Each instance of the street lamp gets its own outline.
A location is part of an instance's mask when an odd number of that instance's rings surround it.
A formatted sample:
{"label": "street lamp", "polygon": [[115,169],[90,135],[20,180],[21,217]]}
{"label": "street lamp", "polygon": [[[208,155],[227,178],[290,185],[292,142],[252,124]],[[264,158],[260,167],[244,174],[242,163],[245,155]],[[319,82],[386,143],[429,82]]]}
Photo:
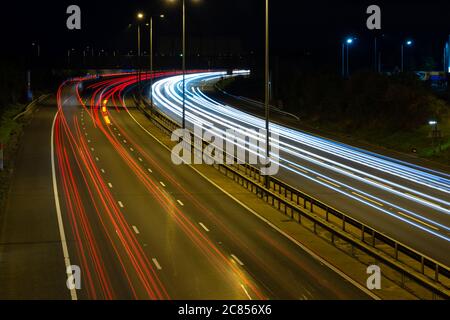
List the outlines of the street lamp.
{"label": "street lamp", "polygon": [[[150,29],[150,54],[149,52],[150,60],[150,95],[151,105],[153,108],[153,87],[152,89],[153,83],[153,16],[150,16],[150,22],[146,24]],[[164,14],[160,14],[159,17],[160,19],[164,19],[165,17],[165,15]]]}
{"label": "street lamp", "polygon": [[69,49],[68,48],[67,54],[68,62],[68,66],[70,69],[71,59],[72,52],[75,52],[75,49],[73,48]]}
{"label": "street lamp", "polygon": [[352,45],[355,39],[356,38],[351,37],[347,37],[342,45],[342,75],[344,78],[349,76],[349,46]]}
{"label": "street lamp", "polygon": [[[270,79],[269,66],[270,68],[269,43],[269,0],[266,0],[265,11],[265,109],[266,143],[266,165],[269,166],[270,154],[269,118],[270,116],[270,92],[269,94],[270,86]],[[270,188],[270,178],[267,174],[265,180],[266,184],[266,188]]]}
{"label": "street lamp", "polygon": [[[186,127],[186,123],[185,116],[186,112],[185,99],[185,86],[186,64],[186,0],[182,0],[182,13],[183,17],[182,22],[182,57],[183,81],[183,96],[182,117],[182,128],[185,129]],[[175,2],[175,0],[167,0],[170,2]],[[200,0],[193,0],[191,1],[197,2]]]}
{"label": "street lamp", "polygon": [[411,47],[413,45],[413,41],[411,40],[407,40],[403,42],[402,41],[401,50],[401,71],[404,72],[404,50],[405,44],[407,47]]}
{"label": "street lamp", "polygon": [[138,21],[137,28],[137,42],[138,46],[137,59],[137,67],[138,69],[137,74],[138,82],[139,98],[141,95],[141,63],[140,59],[141,55],[141,37],[140,32],[141,34],[140,22],[143,20],[145,16],[143,12],[138,12],[136,16]]}
{"label": "street lamp", "polygon": [[434,120],[430,120],[429,123],[429,124],[432,128],[431,134],[432,138],[432,145],[433,153],[435,153],[435,140],[437,139],[439,142],[439,149],[441,148],[440,141],[440,135],[438,129],[438,121]]}
{"label": "street lamp", "polygon": [[39,41],[36,41],[32,42],[32,47],[36,47],[37,51],[35,52],[37,52],[37,56],[39,59],[40,55],[40,45]]}

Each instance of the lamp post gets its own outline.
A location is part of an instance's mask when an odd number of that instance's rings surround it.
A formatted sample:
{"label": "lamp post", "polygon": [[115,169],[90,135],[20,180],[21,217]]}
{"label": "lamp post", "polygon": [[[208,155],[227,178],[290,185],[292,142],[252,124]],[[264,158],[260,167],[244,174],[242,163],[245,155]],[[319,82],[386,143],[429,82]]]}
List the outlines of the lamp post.
{"label": "lamp post", "polygon": [[413,45],[413,41],[412,40],[408,40],[404,42],[402,42],[401,47],[401,72],[404,72],[404,49],[406,43],[406,46],[411,47]]}
{"label": "lamp post", "polygon": [[[266,137],[266,165],[269,166],[270,156],[270,134],[269,130],[270,124],[269,125],[270,109],[270,96],[269,92],[270,88],[270,78],[269,69],[270,65],[269,46],[269,4],[269,0],[266,0],[265,11],[265,115]],[[270,188],[270,178],[267,174],[265,180],[266,184],[266,188]]]}
{"label": "lamp post", "polygon": [[345,40],[342,44],[342,50],[341,54],[342,58],[342,77],[345,78],[349,76],[349,46],[354,42],[354,38],[350,37],[349,37],[345,39]]}
{"label": "lamp post", "polygon": [[347,38],[346,43],[346,75],[348,78],[350,74],[349,69],[349,47],[353,42],[354,41],[353,38]]}
{"label": "lamp post", "polygon": [[70,68],[71,62],[72,51],[73,52],[75,52],[75,50],[73,47],[72,49],[68,49],[67,53],[67,57],[68,61],[67,59],[68,64],[68,68]]}
{"label": "lamp post", "polygon": [[185,99],[185,89],[186,91],[185,84],[186,62],[186,9],[185,0],[183,0],[182,5],[183,16],[183,20],[182,25],[183,23],[182,40],[182,52],[183,50],[182,57],[183,81],[183,91],[182,122],[182,128],[185,129],[186,127],[186,123],[185,116],[186,112]]}
{"label": "lamp post", "polygon": [[441,151],[440,134],[438,128],[438,121],[436,120],[431,120],[430,119],[429,124],[432,128],[432,133],[431,131],[432,139],[432,143],[433,155],[435,152],[435,140],[438,140],[439,151]]}
{"label": "lamp post", "polygon": [[140,23],[144,18],[144,13],[138,11],[137,16],[138,21],[137,28],[137,43],[138,47],[137,56],[137,68],[138,68],[137,72],[137,76],[139,95],[139,100],[141,96],[141,47],[141,27]]}
{"label": "lamp post", "polygon": [[32,43],[32,47],[36,47],[36,52],[38,59],[40,56],[40,45],[39,41],[35,41],[33,42]]}
{"label": "lamp post", "polygon": [[[186,127],[186,105],[185,101],[186,95],[185,96],[186,87],[185,89],[186,67],[186,0],[182,0],[182,17],[183,15],[182,22],[182,61],[183,79],[182,83],[183,83],[182,115],[182,128],[185,129]],[[167,0],[170,2],[174,2],[176,0]],[[192,0],[195,1],[199,1],[197,0]]]}
{"label": "lamp post", "polygon": [[[153,73],[154,69],[153,62],[153,16],[150,16],[150,20],[147,26],[149,26],[150,42],[150,50],[149,54],[150,64],[150,94],[151,106],[153,106]],[[163,19],[165,18],[165,14],[160,14],[159,18]]]}

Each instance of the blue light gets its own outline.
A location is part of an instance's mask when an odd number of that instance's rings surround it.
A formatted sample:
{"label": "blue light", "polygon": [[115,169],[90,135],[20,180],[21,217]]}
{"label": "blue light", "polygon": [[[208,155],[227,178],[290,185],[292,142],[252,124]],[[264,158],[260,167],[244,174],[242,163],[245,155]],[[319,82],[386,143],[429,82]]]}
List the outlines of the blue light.
{"label": "blue light", "polygon": [[413,41],[411,40],[409,40],[405,43],[409,46],[411,46],[413,43]]}
{"label": "blue light", "polygon": [[348,38],[346,41],[347,44],[352,44],[353,43],[353,39],[352,38]]}

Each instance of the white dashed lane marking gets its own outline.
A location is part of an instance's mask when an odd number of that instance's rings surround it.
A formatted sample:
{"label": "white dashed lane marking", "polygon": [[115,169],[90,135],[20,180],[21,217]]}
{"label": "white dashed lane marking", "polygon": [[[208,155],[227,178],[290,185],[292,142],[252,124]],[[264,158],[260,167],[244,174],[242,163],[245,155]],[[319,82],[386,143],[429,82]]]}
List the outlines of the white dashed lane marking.
{"label": "white dashed lane marking", "polygon": [[176,201],[182,206],[184,206],[184,203],[182,201],[178,200]]}
{"label": "white dashed lane marking", "polygon": [[204,224],[200,222],[199,224],[206,232],[210,232],[210,231]]}
{"label": "white dashed lane marking", "polygon": [[124,206],[122,202],[120,201],[118,201],[119,206],[122,208],[124,208]]}
{"label": "white dashed lane marking", "polygon": [[233,254],[231,254],[231,256],[233,259],[234,260],[241,266],[244,266],[244,263],[238,258]]}
{"label": "white dashed lane marking", "polygon": [[140,234],[140,233],[137,227],[136,226],[132,226],[133,229],[136,234]]}
{"label": "white dashed lane marking", "polygon": [[152,260],[158,270],[162,270],[162,268],[157,259],[155,258],[152,259]]}
{"label": "white dashed lane marking", "polygon": [[167,187],[166,186],[161,180],[160,183],[163,187]]}

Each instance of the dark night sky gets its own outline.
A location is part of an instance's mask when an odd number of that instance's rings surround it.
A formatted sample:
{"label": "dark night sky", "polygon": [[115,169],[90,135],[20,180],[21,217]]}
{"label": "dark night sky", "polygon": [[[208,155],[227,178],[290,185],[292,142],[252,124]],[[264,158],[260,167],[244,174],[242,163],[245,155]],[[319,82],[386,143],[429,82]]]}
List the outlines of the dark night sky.
{"label": "dark night sky", "polygon": [[[168,17],[164,23],[156,27],[159,36],[179,36],[181,29],[181,10],[180,1],[170,4],[167,0],[127,1],[79,0],[63,1],[15,1],[7,0],[2,3],[2,16],[0,20],[2,31],[2,54],[13,52],[25,52],[33,39],[40,39],[43,54],[66,52],[69,47],[79,48],[89,45],[93,45],[98,48],[128,50],[133,47],[134,39],[127,27],[134,19],[135,12],[139,9],[157,14],[165,13]],[[442,46],[446,35],[450,34],[450,0],[395,1],[339,1],[323,0],[301,1],[271,0],[271,34],[272,48],[273,52],[292,53],[301,52],[305,50],[335,50],[344,36],[351,33],[359,37],[362,44],[373,39],[373,33],[365,28],[366,15],[365,10],[369,4],[379,4],[382,9],[383,34],[394,41],[410,36],[425,44],[429,48]],[[264,0],[188,0],[188,35],[193,36],[211,38],[222,36],[238,37],[248,50],[260,51],[263,43],[264,7]],[[68,31],[65,26],[67,16],[65,12],[69,4],[78,4],[82,11],[82,31]]]}

